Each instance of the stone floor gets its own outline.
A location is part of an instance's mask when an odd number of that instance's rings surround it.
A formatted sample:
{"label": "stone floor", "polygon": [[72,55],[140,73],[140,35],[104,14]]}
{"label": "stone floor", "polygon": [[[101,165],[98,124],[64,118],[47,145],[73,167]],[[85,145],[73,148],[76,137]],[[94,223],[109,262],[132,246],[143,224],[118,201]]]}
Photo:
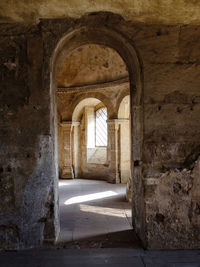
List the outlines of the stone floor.
{"label": "stone floor", "polygon": [[126,201],[125,192],[125,184],[110,184],[104,181],[80,179],[75,179],[73,180],[60,180],[59,185],[60,207],[60,214],[61,230],[58,242],[66,245],[63,247],[79,247],[84,248],[93,247],[128,247],[137,248],[141,247],[131,225],[131,205]]}
{"label": "stone floor", "polygon": [[106,249],[101,248],[97,249],[55,249],[37,250],[33,250],[14,252],[0,252],[0,266],[3,267],[96,267],[94,266],[101,267],[105,266],[112,267],[200,267],[200,251],[196,250],[190,251],[146,251],[139,249],[128,249],[118,248]]}
{"label": "stone floor", "polygon": [[200,267],[200,250],[159,251],[147,251],[142,249],[138,240],[134,234],[131,224],[130,204],[125,201],[125,189],[123,185],[114,185],[99,181],[83,180],[62,180],[60,183],[60,204],[61,226],[61,233],[59,243],[56,247],[44,249],[19,251],[0,252],[0,267],[97,267],[101,267],[105,266],[112,267]]}

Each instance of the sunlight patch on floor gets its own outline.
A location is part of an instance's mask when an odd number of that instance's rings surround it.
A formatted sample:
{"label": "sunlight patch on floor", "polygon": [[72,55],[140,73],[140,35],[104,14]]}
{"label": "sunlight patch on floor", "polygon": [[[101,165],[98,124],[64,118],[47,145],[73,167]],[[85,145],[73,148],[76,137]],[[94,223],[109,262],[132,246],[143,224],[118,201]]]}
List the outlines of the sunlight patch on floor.
{"label": "sunlight patch on floor", "polygon": [[66,181],[59,181],[59,187],[68,186],[70,185],[70,183]]}
{"label": "sunlight patch on floor", "polygon": [[73,204],[86,202],[94,200],[106,198],[111,197],[117,195],[117,193],[113,191],[106,191],[104,192],[96,193],[85,195],[73,197],[69,199],[64,202],[65,205],[69,205]]}
{"label": "sunlight patch on floor", "polygon": [[125,216],[125,211],[123,209],[111,208],[96,206],[87,205],[83,204],[80,204],[80,211],[94,213],[104,215],[110,216],[123,217]]}

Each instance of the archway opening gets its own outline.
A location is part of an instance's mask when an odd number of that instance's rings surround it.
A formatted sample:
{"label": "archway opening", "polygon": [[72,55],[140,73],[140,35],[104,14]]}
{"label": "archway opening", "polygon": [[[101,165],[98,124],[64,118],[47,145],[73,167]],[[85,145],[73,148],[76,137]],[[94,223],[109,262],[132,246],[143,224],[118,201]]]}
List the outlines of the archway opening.
{"label": "archway opening", "polygon": [[[120,56],[112,49],[105,46],[92,44],[82,46],[73,51],[65,58],[60,66],[57,77],[58,85],[57,99],[59,119],[58,128],[58,149],[60,184],[60,201],[61,227],[60,240],[63,242],[78,242],[82,239],[94,238],[119,232],[127,242],[127,234],[132,231],[131,218],[131,205],[127,202],[126,189],[127,180],[130,180],[130,157],[129,160],[129,166],[126,164],[125,153],[130,154],[130,143],[121,137],[124,136],[121,131],[125,131],[127,135],[128,129],[122,124],[122,120],[130,114],[130,105],[127,106],[127,98],[123,99],[118,110],[118,105],[121,95],[126,94],[129,89],[129,80],[127,68]],[[105,242],[106,238],[103,236],[100,242]],[[77,192],[71,193],[75,187]],[[97,97],[101,93],[101,100]],[[106,181],[113,184],[109,184],[101,181]],[[113,236],[109,242],[113,242]],[[69,234],[68,238],[65,233]],[[68,218],[68,214],[72,218]],[[95,228],[91,227],[95,224]]]}
{"label": "archway opening", "polygon": [[[64,87],[58,88],[56,80],[59,69],[64,60],[72,51],[77,50],[82,46],[90,44],[105,46],[114,50],[117,54],[121,56],[122,61],[126,62],[126,70],[130,77],[130,81],[127,81],[127,77],[122,77],[117,81],[108,82],[107,80],[105,85],[111,88],[125,82],[130,85],[130,90],[127,86],[127,91],[129,91],[131,96],[131,139],[132,145],[135,149],[135,153],[131,152],[131,175],[135,180],[133,184],[134,198],[132,202],[132,207],[134,214],[133,224],[140,238],[145,242],[144,221],[144,207],[143,190],[141,186],[142,178],[141,166],[142,130],[142,110],[141,105],[142,103],[141,98],[142,94],[141,73],[138,59],[135,50],[131,44],[119,34],[111,30],[99,27],[97,32],[94,28],[84,27],[73,31],[64,37],[58,44],[52,59],[52,78],[51,89],[55,90],[57,87],[60,94],[66,92],[66,88]],[[117,139],[115,133],[109,141],[109,134],[108,137],[108,147],[110,143],[110,156],[107,156],[110,167],[108,178],[108,181],[112,183],[119,183],[119,174],[117,171],[116,161],[117,157],[116,149],[117,145]],[[77,101],[86,97],[97,97],[101,101],[103,96],[102,92],[95,92],[93,84],[89,83],[90,84],[83,85],[83,89],[92,89],[90,93],[85,95],[83,91],[77,94],[73,100],[77,105]],[[107,122],[108,128],[108,132],[110,131],[116,133],[117,112],[110,103],[103,100],[108,110],[112,112],[113,118],[108,118]],[[59,121],[69,126],[69,113],[64,114],[64,118],[60,113],[58,108],[58,115]],[[69,86],[71,90],[77,91],[76,90],[81,84]],[[73,106],[68,104],[68,110],[73,110]],[[100,88],[104,88],[105,84],[100,82]],[[118,106],[119,100],[117,100],[115,104],[115,108]],[[52,111],[56,111],[52,105]],[[133,124],[138,125],[134,129]],[[68,156],[71,152],[70,148]],[[138,195],[141,197],[138,199]]]}
{"label": "archway opening", "polygon": [[81,178],[94,179],[107,180],[107,171],[108,167],[107,162],[107,139],[108,135],[107,126],[107,107],[99,99],[95,98],[86,98],[81,100],[75,108],[72,115],[71,145],[71,156],[72,178]]}

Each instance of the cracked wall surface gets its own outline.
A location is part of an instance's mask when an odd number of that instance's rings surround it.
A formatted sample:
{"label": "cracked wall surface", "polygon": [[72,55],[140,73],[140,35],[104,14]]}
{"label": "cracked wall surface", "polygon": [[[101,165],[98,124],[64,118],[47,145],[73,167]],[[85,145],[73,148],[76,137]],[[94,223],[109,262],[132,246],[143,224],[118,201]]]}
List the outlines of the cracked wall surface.
{"label": "cracked wall surface", "polygon": [[[49,219],[47,215],[49,208],[47,204],[48,196],[54,185],[55,170],[51,164],[52,160],[52,141],[48,123],[49,113],[49,103],[46,101],[47,93],[42,92],[42,77],[41,73],[43,61],[43,49],[41,45],[41,38],[40,34],[33,32],[24,34],[21,26],[16,26],[11,30],[12,26],[9,25],[11,32],[4,32],[6,25],[1,25],[1,53],[0,62],[1,73],[0,84],[1,92],[0,111],[1,115],[0,130],[0,136],[1,149],[0,156],[1,198],[0,228],[1,230],[1,247],[8,249],[39,246],[42,244],[45,221]],[[51,204],[54,210],[54,195]],[[51,239],[55,238],[54,234],[55,230],[51,234]],[[42,116],[44,121],[39,121]],[[16,27],[20,32],[15,31]]]}

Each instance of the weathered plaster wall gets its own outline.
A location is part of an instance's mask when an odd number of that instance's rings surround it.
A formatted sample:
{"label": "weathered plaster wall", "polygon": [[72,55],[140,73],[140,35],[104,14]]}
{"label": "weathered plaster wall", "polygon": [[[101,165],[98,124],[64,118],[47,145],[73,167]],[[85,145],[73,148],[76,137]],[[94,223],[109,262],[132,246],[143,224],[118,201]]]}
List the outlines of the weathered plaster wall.
{"label": "weathered plaster wall", "polygon": [[[195,248],[200,247],[199,229],[199,159],[200,123],[199,119],[200,105],[199,79],[200,63],[200,49],[198,44],[200,40],[200,27],[196,25],[165,26],[126,22],[121,17],[104,14],[90,17],[87,23],[97,26],[101,24],[120,32],[130,40],[134,41],[142,62],[144,78],[144,130],[143,153],[143,178],[145,200],[144,213],[146,220],[144,224],[147,246],[151,248]],[[1,53],[1,83],[1,165],[1,193],[3,201],[1,208],[1,243],[3,248],[38,246],[42,241],[45,221],[55,213],[53,201],[50,196],[53,189],[55,170],[52,164],[52,140],[53,136],[49,124],[50,119],[49,70],[49,59],[56,44],[69,28],[76,27],[88,19],[81,20],[50,20],[44,21],[37,27],[27,28],[17,24],[1,25],[0,29]],[[71,114],[64,114],[66,119]]]}
{"label": "weathered plaster wall", "polygon": [[[0,41],[0,128],[0,191],[1,198],[0,205],[0,239],[1,247],[6,248],[16,248],[38,246],[42,244],[44,235],[48,239],[55,239],[53,228],[55,222],[51,222],[48,217],[52,217],[52,213],[56,212],[54,208],[54,180],[57,173],[51,163],[53,155],[52,141],[48,122],[49,118],[49,93],[42,90],[42,80],[43,54],[42,39],[40,33],[34,30],[26,33],[27,29],[19,25],[0,25],[0,32],[1,34]],[[44,229],[45,222],[49,225]]]}
{"label": "weathered plaster wall", "polygon": [[92,44],[83,46],[75,50],[68,56],[64,60],[59,69],[57,82],[59,87],[64,87],[79,86],[93,84],[103,83],[118,80],[128,76],[128,72],[124,63],[122,59],[116,51],[108,47]]}
{"label": "weathered plaster wall", "polygon": [[166,247],[166,243],[173,248],[181,249],[185,248],[186,243],[188,248],[199,248],[200,233],[199,228],[200,222],[199,187],[200,183],[199,179],[200,169],[200,160],[198,159],[193,164],[192,168],[176,169],[172,168],[160,174],[154,184],[148,185],[146,197],[147,201],[147,227],[149,242],[152,248],[158,248],[157,242],[159,242],[159,246]]}
{"label": "weathered plaster wall", "polygon": [[105,147],[96,147],[94,148],[87,148],[87,161],[88,163],[92,163],[103,164],[107,162],[107,148]]}
{"label": "weathered plaster wall", "polygon": [[96,147],[94,148],[87,148],[87,161],[88,163],[105,164],[107,161],[107,147]]}
{"label": "weathered plaster wall", "polygon": [[[200,27],[184,26],[179,27],[166,27],[157,31],[157,38],[152,39],[147,37],[146,40],[152,48],[141,52],[144,66],[144,166],[143,164],[145,181],[147,234],[149,246],[153,248],[163,247],[182,248],[186,247],[190,248],[199,247],[200,243],[199,235],[195,234],[200,230],[199,222],[199,216],[194,207],[199,207],[200,194],[196,192],[194,200],[192,190],[198,186],[196,180],[199,180],[199,173],[193,169],[193,165],[198,157],[198,150],[200,137],[199,116],[200,107],[199,102],[199,91],[200,81],[198,78],[200,67],[199,47],[196,46],[200,39]],[[188,156],[191,160],[189,165],[187,162]],[[136,46],[140,49],[140,41]]]}
{"label": "weathered plaster wall", "polygon": [[89,0],[75,0],[71,1],[61,0],[41,0],[27,1],[10,0],[6,1],[2,1],[0,5],[0,12],[1,22],[13,21],[35,23],[41,18],[56,18],[77,17],[81,17],[87,12],[92,12],[107,11],[119,14],[128,20],[136,22],[163,24],[191,23],[200,24],[200,3],[196,0],[175,0],[177,1],[169,0],[162,1],[154,0],[149,1],[143,0],[97,0],[93,1]]}

